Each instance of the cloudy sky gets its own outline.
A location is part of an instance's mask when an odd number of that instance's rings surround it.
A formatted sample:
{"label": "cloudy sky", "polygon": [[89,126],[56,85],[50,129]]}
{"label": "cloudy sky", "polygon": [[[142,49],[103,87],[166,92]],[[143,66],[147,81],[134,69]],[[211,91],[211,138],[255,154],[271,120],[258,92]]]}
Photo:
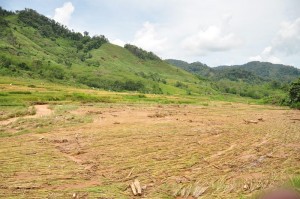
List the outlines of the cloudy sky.
{"label": "cloudy sky", "polygon": [[26,8],[31,8],[66,25],[71,29],[82,32],[87,30],[91,35],[98,34],[103,34],[113,43],[120,45],[131,43],[150,51],[154,52],[163,58],[172,58],[185,60],[190,62],[195,61],[201,61],[211,66],[241,64],[254,60],[293,65],[300,68],[300,0],[112,0],[4,0],[0,0],[0,6],[9,10],[18,10]]}

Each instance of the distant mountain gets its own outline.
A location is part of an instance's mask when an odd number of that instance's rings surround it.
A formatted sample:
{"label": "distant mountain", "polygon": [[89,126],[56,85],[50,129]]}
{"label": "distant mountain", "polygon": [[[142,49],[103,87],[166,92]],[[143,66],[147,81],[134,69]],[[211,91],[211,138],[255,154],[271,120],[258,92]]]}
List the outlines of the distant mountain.
{"label": "distant mountain", "polygon": [[294,81],[296,79],[300,77],[300,69],[294,68],[296,67],[286,65],[278,64],[273,64],[268,62],[264,62],[254,61],[243,65],[225,66],[220,66],[215,68],[215,70],[220,71],[228,70],[239,69],[245,70],[251,72],[256,75],[267,80],[274,80],[288,82]]}
{"label": "distant mountain", "polygon": [[261,83],[276,80],[274,81],[284,82],[288,83],[300,77],[300,70],[294,67],[285,65],[268,63],[269,62],[259,62],[257,61],[248,63],[243,65],[225,66],[221,66],[212,68],[200,62],[189,63],[179,60],[172,59],[168,59],[167,62],[173,65],[195,74],[209,79],[216,80],[227,79],[233,81],[244,81],[250,83]]}
{"label": "distant mountain", "polygon": [[205,64],[204,64],[200,62],[195,62],[190,64],[187,62],[179,60],[172,59],[168,59],[164,61],[166,61],[171,64],[187,71],[203,77],[209,77],[214,76],[214,70]]}

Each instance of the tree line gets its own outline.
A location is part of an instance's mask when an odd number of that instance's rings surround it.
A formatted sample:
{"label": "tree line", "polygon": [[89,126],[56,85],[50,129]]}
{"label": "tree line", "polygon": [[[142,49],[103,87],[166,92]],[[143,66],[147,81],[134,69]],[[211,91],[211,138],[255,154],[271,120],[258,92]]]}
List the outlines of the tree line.
{"label": "tree line", "polygon": [[144,50],[143,49],[136,46],[129,44],[127,44],[123,47],[128,50],[133,54],[139,58],[144,60],[148,59],[149,60],[156,60],[160,61],[161,59],[156,55],[152,52],[148,52]]}
{"label": "tree line", "polygon": [[41,36],[49,38],[53,40],[60,37],[67,38],[73,41],[78,51],[83,50],[85,53],[93,49],[97,49],[105,43],[109,42],[105,36],[101,35],[95,35],[92,38],[86,30],[83,34],[79,32],[75,32],[70,30],[65,26],[59,23],[54,20],[42,15],[31,9],[27,9],[20,11],[15,11],[18,16],[18,20],[38,30]]}

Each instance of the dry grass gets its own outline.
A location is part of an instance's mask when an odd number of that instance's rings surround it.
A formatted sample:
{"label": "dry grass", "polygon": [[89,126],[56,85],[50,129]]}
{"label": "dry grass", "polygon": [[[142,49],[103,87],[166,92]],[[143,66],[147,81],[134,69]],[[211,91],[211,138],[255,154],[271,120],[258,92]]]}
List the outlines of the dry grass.
{"label": "dry grass", "polygon": [[[14,136],[0,138],[0,197],[23,198],[71,198],[75,192],[77,198],[133,198],[131,190],[128,185],[138,178],[142,186],[148,186],[141,197],[148,198],[175,198],[186,197],[196,191],[200,192],[203,198],[238,198],[242,195],[249,196],[261,190],[285,181],[291,176],[300,173],[300,124],[298,120],[292,120],[300,117],[298,111],[269,106],[248,105],[235,103],[212,102],[208,106],[190,105],[165,105],[95,104],[91,106],[52,107],[55,111],[50,115],[39,118],[24,119],[22,131],[27,131],[23,134],[18,134],[15,128],[20,126],[20,119],[1,127],[3,131]],[[36,125],[49,121],[43,131],[38,131]],[[257,124],[246,124],[244,120],[258,120]],[[84,121],[85,117],[93,120]]]}

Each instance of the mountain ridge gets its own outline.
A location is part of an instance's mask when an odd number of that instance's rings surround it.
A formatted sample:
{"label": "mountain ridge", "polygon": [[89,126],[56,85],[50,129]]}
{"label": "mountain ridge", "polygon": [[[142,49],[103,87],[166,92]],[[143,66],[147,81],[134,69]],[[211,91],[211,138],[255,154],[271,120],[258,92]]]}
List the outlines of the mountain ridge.
{"label": "mountain ridge", "polygon": [[[297,79],[300,75],[300,69],[293,66],[286,65],[280,64],[275,64],[268,62],[263,62],[255,61],[249,62],[245,64],[239,65],[223,65],[215,67],[210,67],[200,62],[195,62],[189,63],[181,60],[171,59],[167,59],[166,61],[176,66],[193,73],[204,77],[216,79],[228,78],[231,80],[236,81],[240,79],[246,80],[249,76],[258,80],[263,81],[270,81],[274,80],[276,81],[291,82]],[[242,78],[230,78],[230,74],[234,74],[235,73],[239,76],[246,76]]]}

